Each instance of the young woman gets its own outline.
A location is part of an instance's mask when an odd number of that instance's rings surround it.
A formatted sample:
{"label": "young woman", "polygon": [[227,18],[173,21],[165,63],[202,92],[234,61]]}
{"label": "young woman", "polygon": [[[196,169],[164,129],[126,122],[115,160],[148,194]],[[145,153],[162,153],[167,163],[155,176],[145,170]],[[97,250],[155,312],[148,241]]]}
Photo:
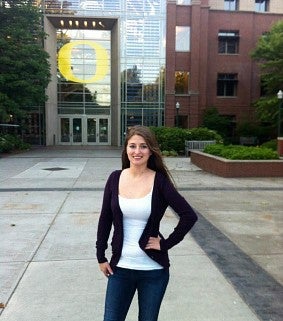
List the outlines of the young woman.
{"label": "young woman", "polygon": [[[105,303],[104,321],[124,321],[135,293],[137,290],[139,307],[139,321],[157,321],[160,307],[169,279],[169,263],[168,250],[181,241],[198,219],[195,212],[185,199],[180,195],[174,186],[169,173],[163,161],[159,147],[154,135],[149,128],[142,126],[133,126],[128,132],[122,153],[122,170],[116,170],[110,174],[105,187],[102,208],[98,226],[96,248],[100,270],[108,279]],[[159,232],[160,222],[168,205],[174,210],[179,218],[178,224],[166,239]],[[112,256],[109,263],[105,255],[112,224],[114,228],[112,239]]]}

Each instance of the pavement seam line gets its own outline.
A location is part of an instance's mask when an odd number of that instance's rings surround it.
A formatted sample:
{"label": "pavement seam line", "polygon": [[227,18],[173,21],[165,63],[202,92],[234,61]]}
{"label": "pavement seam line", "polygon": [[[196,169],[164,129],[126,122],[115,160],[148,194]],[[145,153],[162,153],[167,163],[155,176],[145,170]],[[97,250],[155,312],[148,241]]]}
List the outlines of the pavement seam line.
{"label": "pavement seam line", "polygon": [[[104,191],[104,187],[92,187],[88,188],[80,187],[66,187],[34,188],[25,187],[21,188],[0,188],[0,193],[11,192],[25,192],[29,191],[33,192],[52,191],[71,191],[69,192],[76,191]],[[225,191],[229,192],[230,191],[283,191],[283,187],[237,187],[233,188],[211,187],[178,187],[179,192],[184,191]],[[77,182],[78,178],[74,184],[73,185]]]}

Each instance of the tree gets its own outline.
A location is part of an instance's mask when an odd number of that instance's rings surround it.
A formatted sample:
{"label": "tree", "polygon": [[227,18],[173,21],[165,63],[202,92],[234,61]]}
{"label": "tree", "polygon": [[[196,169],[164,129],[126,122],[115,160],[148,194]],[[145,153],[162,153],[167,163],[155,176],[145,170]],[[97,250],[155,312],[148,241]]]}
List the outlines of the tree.
{"label": "tree", "polygon": [[45,94],[45,90],[50,80],[50,66],[48,60],[48,54],[44,51],[43,42],[46,35],[43,31],[41,22],[42,20],[42,14],[37,7],[33,5],[33,0],[15,0],[11,1],[0,1],[0,122],[7,122],[10,114],[15,118],[21,118],[30,107],[43,105],[47,98]]}
{"label": "tree", "polygon": [[264,94],[256,103],[257,113],[260,119],[265,122],[270,122],[275,124],[277,119],[278,109],[277,92],[281,89],[283,89],[283,22],[282,20],[273,25],[273,26],[269,32],[264,34],[259,40],[255,49],[251,54],[252,58],[259,63],[261,75],[262,87]]}
{"label": "tree", "polygon": [[203,122],[203,126],[209,129],[214,130],[218,133],[223,137],[225,138],[229,136],[229,131],[230,121],[228,117],[220,115],[218,111],[215,107],[209,107],[204,111]]}

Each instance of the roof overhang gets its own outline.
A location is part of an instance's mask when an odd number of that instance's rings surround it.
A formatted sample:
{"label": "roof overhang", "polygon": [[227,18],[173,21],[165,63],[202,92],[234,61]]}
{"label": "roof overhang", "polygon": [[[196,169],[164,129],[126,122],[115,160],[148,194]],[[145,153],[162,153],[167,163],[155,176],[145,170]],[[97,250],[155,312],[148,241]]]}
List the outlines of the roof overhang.
{"label": "roof overhang", "polygon": [[118,18],[93,17],[82,17],[67,15],[50,15],[48,14],[44,16],[52,23],[52,24],[55,28],[60,29],[83,29],[106,30],[112,30],[113,26],[114,26],[118,19]]}

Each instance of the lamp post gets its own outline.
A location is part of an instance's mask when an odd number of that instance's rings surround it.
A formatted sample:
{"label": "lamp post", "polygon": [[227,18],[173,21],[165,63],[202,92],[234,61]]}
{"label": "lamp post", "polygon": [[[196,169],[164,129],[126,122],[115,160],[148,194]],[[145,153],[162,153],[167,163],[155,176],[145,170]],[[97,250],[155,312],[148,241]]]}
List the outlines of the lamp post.
{"label": "lamp post", "polygon": [[176,102],[176,113],[177,111],[176,118],[176,127],[179,127],[179,113],[180,103],[178,102]]}
{"label": "lamp post", "polygon": [[279,101],[278,121],[278,130],[277,145],[277,149],[279,156],[283,156],[283,139],[281,131],[281,122],[282,122],[281,118],[282,108],[283,94],[282,90],[279,90],[277,94],[277,97]]}

